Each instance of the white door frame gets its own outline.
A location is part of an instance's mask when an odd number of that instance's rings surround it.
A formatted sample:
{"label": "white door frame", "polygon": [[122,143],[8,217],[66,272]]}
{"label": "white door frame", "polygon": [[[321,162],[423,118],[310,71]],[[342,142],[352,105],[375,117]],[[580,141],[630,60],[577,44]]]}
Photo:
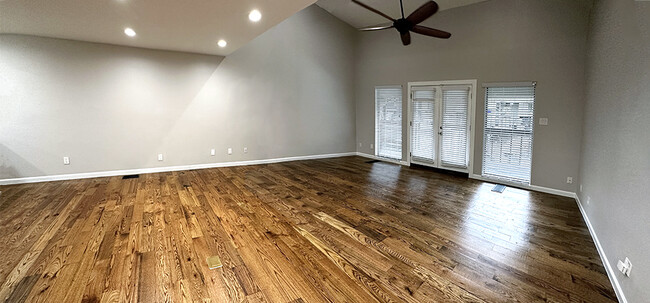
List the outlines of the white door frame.
{"label": "white door frame", "polygon": [[[443,169],[468,173],[473,175],[474,159],[474,151],[476,115],[476,101],[477,79],[471,79],[467,80],[455,80],[408,82],[407,101],[407,136],[407,165],[410,166],[412,162],[411,147],[412,125],[412,86],[447,86],[468,85],[470,86],[469,107],[470,130],[468,139],[469,143],[469,163],[467,169],[445,168]],[[438,153],[436,158],[439,157]]]}

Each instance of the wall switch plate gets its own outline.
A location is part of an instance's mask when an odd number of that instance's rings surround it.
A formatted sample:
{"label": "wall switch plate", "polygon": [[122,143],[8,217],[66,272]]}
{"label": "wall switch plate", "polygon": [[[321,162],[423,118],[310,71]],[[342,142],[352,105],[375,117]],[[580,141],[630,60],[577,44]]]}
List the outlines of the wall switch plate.
{"label": "wall switch plate", "polygon": [[232,153],[232,148],[228,148],[227,151],[228,155],[231,155]]}
{"label": "wall switch plate", "polygon": [[548,118],[540,118],[539,120],[539,124],[542,125],[548,125]]}
{"label": "wall switch plate", "polygon": [[374,144],[370,144],[370,149],[374,149]]}
{"label": "wall switch plate", "polygon": [[572,184],[573,182],[573,178],[571,177],[567,177],[567,182],[568,184]]}
{"label": "wall switch plate", "polygon": [[248,153],[248,148],[246,147],[244,147],[243,150],[244,153]]}
{"label": "wall switch plate", "polygon": [[163,154],[158,154],[158,159],[157,157],[158,161],[163,161]]}
{"label": "wall switch plate", "polygon": [[216,154],[216,150],[215,149],[211,149],[210,154],[211,156],[215,156]]}
{"label": "wall switch plate", "polygon": [[67,157],[63,157],[63,164],[66,165],[70,165],[70,161],[69,157],[65,156]]}
{"label": "wall switch plate", "polygon": [[362,147],[363,145],[360,141],[359,143],[359,147]]}
{"label": "wall switch plate", "polygon": [[580,192],[584,191],[583,190],[583,186],[584,185],[580,184],[579,189]]}
{"label": "wall switch plate", "polygon": [[631,261],[626,257],[624,262],[620,260],[618,261],[617,266],[618,270],[622,272],[625,275],[629,277],[632,267]]}

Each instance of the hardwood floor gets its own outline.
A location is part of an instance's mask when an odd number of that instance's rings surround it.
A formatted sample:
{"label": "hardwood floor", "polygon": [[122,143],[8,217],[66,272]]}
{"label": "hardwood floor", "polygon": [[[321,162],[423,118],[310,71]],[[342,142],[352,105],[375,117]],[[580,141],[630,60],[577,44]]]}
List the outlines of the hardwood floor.
{"label": "hardwood floor", "polygon": [[[103,178],[0,187],[0,300],[11,302],[186,302],[616,302],[616,297],[574,199],[510,188],[502,194],[491,192],[492,185],[455,176],[380,162],[369,164],[360,156],[264,165],[142,175],[139,179]],[[210,270],[205,259],[218,254],[224,267]]]}

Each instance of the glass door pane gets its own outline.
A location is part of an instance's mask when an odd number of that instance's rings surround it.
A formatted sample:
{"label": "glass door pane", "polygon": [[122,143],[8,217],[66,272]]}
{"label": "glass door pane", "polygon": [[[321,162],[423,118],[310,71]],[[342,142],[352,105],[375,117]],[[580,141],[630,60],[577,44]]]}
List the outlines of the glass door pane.
{"label": "glass door pane", "polygon": [[436,160],[437,138],[437,130],[438,126],[435,97],[436,91],[434,87],[420,87],[418,88],[413,88],[412,109],[413,109],[412,142],[411,148],[412,160],[416,162],[431,164],[435,164]]}
{"label": "glass door pane", "polygon": [[469,161],[468,139],[469,137],[469,87],[443,87],[442,94],[442,110],[441,137],[441,145],[440,154],[441,166],[445,167],[462,168],[467,168]]}

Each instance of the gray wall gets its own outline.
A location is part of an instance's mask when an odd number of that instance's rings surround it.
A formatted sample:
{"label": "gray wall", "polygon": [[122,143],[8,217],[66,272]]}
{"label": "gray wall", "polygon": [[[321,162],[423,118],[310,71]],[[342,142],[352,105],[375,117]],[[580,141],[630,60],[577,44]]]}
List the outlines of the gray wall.
{"label": "gray wall", "polygon": [[[262,159],[354,151],[355,115],[353,80],[355,33],[353,29],[316,6],[312,6],[291,17],[226,58],[183,53],[159,51],[35,37],[0,35],[0,179],[49,175]],[[71,165],[63,166],[62,156],[71,156]],[[165,154],[165,162],[157,162],[157,153]],[[210,156],[210,148],[218,150],[215,157]],[[235,150],[229,157],[226,152],[229,146]],[[245,155],[242,147],[249,147]]]}
{"label": "gray wall", "polygon": [[[566,178],[578,176],[584,90],[584,70],[590,1],[542,0],[495,0],[440,12],[423,24],[451,32],[453,36],[448,40],[438,40],[414,34],[412,45],[403,47],[395,30],[360,34],[357,56],[357,142],[364,145],[358,151],[366,153],[373,153],[369,146],[374,140],[374,87],[380,85],[402,84],[406,95],[407,82],[437,80],[478,79],[476,132],[474,173],[481,174],[483,112],[484,108],[484,92],[480,85],[484,82],[524,81],[529,80],[538,81],[536,105],[536,116],[549,118],[549,126],[535,126],[532,177],[532,184],[557,189],[575,192],[577,184],[566,184]],[[408,129],[404,118],[404,139]],[[404,141],[404,159],[406,159],[406,141]],[[404,101],[404,113],[408,110]]]}
{"label": "gray wall", "polygon": [[[597,0],[592,15],[592,27],[589,35],[587,73],[587,96],[585,108],[580,174],[583,190],[579,193],[580,199],[629,302],[649,302],[650,296],[650,215],[650,95],[650,2],[611,0]],[[623,260],[628,256],[634,265],[630,277],[625,277],[615,269],[617,260]]]}

